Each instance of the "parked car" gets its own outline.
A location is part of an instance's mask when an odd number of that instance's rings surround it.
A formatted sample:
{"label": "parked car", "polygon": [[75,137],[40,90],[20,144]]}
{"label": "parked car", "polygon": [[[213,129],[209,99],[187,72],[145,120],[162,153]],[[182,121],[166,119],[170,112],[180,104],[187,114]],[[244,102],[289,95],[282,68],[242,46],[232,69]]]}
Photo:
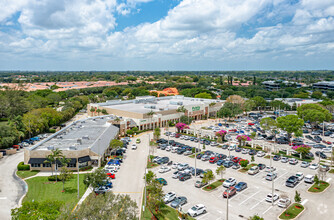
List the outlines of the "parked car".
{"label": "parked car", "polygon": [[236,179],[232,177],[229,178],[223,182],[223,186],[227,188],[232,186],[236,185]]}
{"label": "parked car", "polygon": [[178,197],[174,199],[170,205],[172,206],[170,207],[177,208],[187,203],[187,198],[183,196],[179,197]]}
{"label": "parked car", "polygon": [[320,169],[326,171],[326,172],[330,170],[329,166],[325,165],[320,165]]}
{"label": "parked car", "polygon": [[316,151],[315,154],[317,156],[321,158],[322,159],[327,159],[327,157],[324,153],[320,151]]}
{"label": "parked car", "polygon": [[187,213],[192,217],[195,217],[199,215],[204,214],[207,212],[206,209],[206,207],[202,204],[198,204],[189,209]]}
{"label": "parked car", "polygon": [[185,170],[185,169],[189,167],[190,166],[186,163],[182,164],[179,164],[177,168],[179,171]]}
{"label": "parked car", "polygon": [[169,158],[167,157],[163,157],[157,160],[158,165],[159,164],[165,164],[169,162]]}
{"label": "parked car", "polygon": [[234,163],[231,161],[225,161],[223,164],[224,167],[228,168],[232,167]]}
{"label": "parked car", "polygon": [[164,203],[166,203],[166,204],[172,201],[176,198],[176,196],[175,192],[170,192],[166,194],[163,198]]}
{"label": "parked car", "polygon": [[314,176],[309,174],[310,175],[306,175],[304,179],[305,184],[306,183],[313,184],[314,182]]}
{"label": "parked car", "polygon": [[179,180],[182,181],[183,181],[187,180],[191,178],[191,174],[189,173],[181,173],[179,176]]}
{"label": "parked car", "polygon": [[209,163],[216,163],[218,160],[218,158],[216,157],[211,157],[209,161]]}
{"label": "parked car", "polygon": [[261,163],[259,163],[258,166],[260,170],[262,170],[266,168],[266,165]]}
{"label": "parked car", "polygon": [[303,161],[302,160],[301,165],[302,168],[306,168],[311,165],[310,164],[310,163],[305,161]]}
{"label": "parked car", "polygon": [[299,182],[298,177],[294,176],[290,176],[287,180],[285,184],[287,187],[295,187]]}
{"label": "parked car", "polygon": [[274,161],[279,161],[281,158],[281,156],[277,155],[276,154],[273,158]]}
{"label": "parked car", "polygon": [[156,181],[157,181],[161,184],[163,185],[167,185],[167,181],[163,178],[157,178]]}
{"label": "parked car", "polygon": [[252,167],[248,170],[248,174],[253,175],[257,174],[259,171],[260,170],[258,166],[254,166]]}
{"label": "parked car", "polygon": [[271,181],[273,181],[276,177],[277,179],[277,173],[273,172],[269,172],[269,174],[268,172],[265,178],[266,180]]}
{"label": "parked car", "polygon": [[203,155],[201,159],[203,161],[208,161],[210,158],[210,156],[208,155]]}
{"label": "parked car", "polygon": [[237,191],[241,191],[247,188],[247,183],[243,182],[238,182],[235,186],[235,187]]}
{"label": "parked car", "polygon": [[161,173],[165,173],[171,170],[171,168],[166,166],[162,166],[159,170],[158,172]]}
{"label": "parked car", "polygon": [[289,160],[287,157],[282,157],[281,160],[282,163],[286,163],[290,161]]}
{"label": "parked car", "polygon": [[291,204],[291,200],[288,198],[282,198],[280,199],[279,200],[277,204],[279,206],[277,207],[286,208]]}
{"label": "parked car", "polygon": [[269,166],[265,168],[265,172],[273,172],[277,169],[274,167],[269,167]]}
{"label": "parked car", "polygon": [[279,196],[276,194],[275,193],[273,197],[272,194],[273,193],[269,193],[269,195],[268,193],[265,200],[267,200],[265,201],[272,203],[270,202],[274,202],[279,199]]}
{"label": "parked car", "polygon": [[265,152],[261,151],[258,151],[257,154],[258,157],[262,157],[265,156]]}
{"label": "parked car", "polygon": [[108,190],[106,186],[99,186],[101,187],[94,188],[94,191],[96,195],[101,194],[105,194]]}
{"label": "parked car", "polygon": [[236,194],[237,190],[235,187],[232,186],[230,187],[223,192],[223,197],[226,198],[228,197],[229,198]]}
{"label": "parked car", "polygon": [[180,175],[181,171],[175,171],[172,176],[173,179],[178,179],[179,175]]}
{"label": "parked car", "polygon": [[132,150],[136,150],[137,149],[137,145],[136,144],[132,144],[131,147]]}
{"label": "parked car", "polygon": [[239,169],[240,167],[239,163],[234,163],[232,167],[232,169]]}
{"label": "parked car", "polygon": [[295,176],[297,177],[300,182],[304,177],[303,173],[299,172],[297,172]]}
{"label": "parked car", "polygon": [[314,163],[310,165],[309,168],[315,170],[319,168],[319,165],[315,163]]}
{"label": "parked car", "polygon": [[211,169],[207,169],[203,171],[200,175],[201,178],[203,178],[205,173],[209,172],[209,171],[213,172],[212,171]]}
{"label": "parked car", "polygon": [[200,188],[208,184],[207,182],[203,182],[199,180],[198,179],[195,183],[195,187],[198,188]]}
{"label": "parked car", "polygon": [[299,161],[295,158],[290,158],[289,160],[289,164],[294,165],[296,165],[298,162]]}

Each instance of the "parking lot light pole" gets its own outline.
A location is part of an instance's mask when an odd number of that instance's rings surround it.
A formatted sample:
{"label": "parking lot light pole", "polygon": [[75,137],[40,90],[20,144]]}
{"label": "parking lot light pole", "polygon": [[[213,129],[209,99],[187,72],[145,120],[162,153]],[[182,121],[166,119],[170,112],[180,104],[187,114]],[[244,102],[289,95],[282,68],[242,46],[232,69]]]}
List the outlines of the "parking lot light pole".
{"label": "parking lot light pole", "polygon": [[228,202],[229,204],[229,193],[227,193],[227,198],[226,211],[226,220],[228,220],[228,216],[230,215],[228,215],[229,209],[228,204],[229,206]]}
{"label": "parking lot light pole", "polygon": [[[274,206],[274,180],[276,179],[272,179],[272,206]],[[270,165],[270,167],[271,165],[270,170],[272,170],[272,155],[271,158],[270,163],[271,161]],[[274,147],[274,152],[275,150],[275,145]],[[273,170],[272,173],[273,175]]]}

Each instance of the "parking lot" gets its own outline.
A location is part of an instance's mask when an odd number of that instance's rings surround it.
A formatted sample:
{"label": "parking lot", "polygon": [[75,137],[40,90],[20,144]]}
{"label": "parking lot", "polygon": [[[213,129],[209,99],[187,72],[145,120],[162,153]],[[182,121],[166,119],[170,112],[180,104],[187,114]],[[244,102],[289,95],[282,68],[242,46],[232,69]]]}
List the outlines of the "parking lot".
{"label": "parking lot", "polygon": [[[272,191],[272,182],[265,180],[266,172],[263,170],[253,176],[238,171],[229,167],[224,174],[223,178],[234,177],[238,182],[242,181],[248,183],[248,188],[238,193],[229,199],[229,215],[232,220],[242,216],[247,217],[258,214],[266,219],[269,219],[280,214],[284,210],[276,205],[277,201],[273,205],[265,201],[266,195]],[[196,204],[203,204],[207,207],[208,213],[201,215],[196,219],[225,219],[226,213],[226,200],[222,196],[223,191],[226,189],[222,186],[211,192],[207,192],[193,186],[197,179],[201,181],[200,177],[195,178],[194,176],[190,179],[183,182],[172,178],[173,169],[166,173],[161,174],[157,172],[160,167],[154,169],[158,177],[161,177],[167,180],[168,185],[163,188],[166,193],[171,191],[175,192],[178,196],[186,196],[189,202],[183,206],[183,211],[187,211],[191,207]],[[302,180],[296,186],[292,188],[285,186],[285,182],[290,176],[294,175],[298,172],[302,172],[305,175],[310,174],[315,175],[318,171],[300,167],[300,162],[296,165],[292,165],[278,161],[272,161],[273,165],[276,169],[277,177],[274,182],[275,193],[279,195],[287,195],[293,202],[296,189],[300,192],[304,203],[306,203],[308,194],[306,191],[311,186]],[[188,156],[181,155],[158,149],[156,155],[161,156],[166,156],[174,162],[188,163],[191,167],[195,167],[195,159]],[[212,164],[207,161],[203,161],[196,159],[197,168],[206,169],[211,169],[214,173],[218,165]],[[174,140],[192,147],[198,147],[198,144],[188,140],[183,140],[170,137],[170,140]],[[206,145],[206,150],[210,150],[218,153],[229,154],[228,150]],[[269,166],[271,160],[255,156],[255,163],[262,163]],[[230,154],[250,160],[251,156],[247,154],[243,154],[239,152],[231,151]],[[327,174],[327,181],[331,182],[330,174]],[[162,138],[169,138],[163,135]]]}

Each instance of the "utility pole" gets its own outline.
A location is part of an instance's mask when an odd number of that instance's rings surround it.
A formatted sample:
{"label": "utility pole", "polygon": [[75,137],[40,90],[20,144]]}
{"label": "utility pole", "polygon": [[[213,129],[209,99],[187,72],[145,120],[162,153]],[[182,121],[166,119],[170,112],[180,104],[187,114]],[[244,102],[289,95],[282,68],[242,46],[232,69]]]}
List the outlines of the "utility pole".
{"label": "utility pole", "polygon": [[[274,179],[273,179],[272,180],[272,203],[271,201],[272,205],[273,207],[274,205]],[[274,174],[273,170],[272,169],[272,151],[273,151],[271,147],[270,162],[270,173]],[[273,175],[272,177],[273,178]]]}
{"label": "utility pole", "polygon": [[228,215],[229,211],[229,206],[228,208],[229,204],[228,205],[229,201],[229,192],[227,192],[227,196],[226,209],[226,220],[228,220],[228,216],[230,215]]}
{"label": "utility pole", "polygon": [[80,193],[79,190],[80,192],[79,187],[79,167],[78,154],[77,156],[77,196],[79,200],[80,196]]}

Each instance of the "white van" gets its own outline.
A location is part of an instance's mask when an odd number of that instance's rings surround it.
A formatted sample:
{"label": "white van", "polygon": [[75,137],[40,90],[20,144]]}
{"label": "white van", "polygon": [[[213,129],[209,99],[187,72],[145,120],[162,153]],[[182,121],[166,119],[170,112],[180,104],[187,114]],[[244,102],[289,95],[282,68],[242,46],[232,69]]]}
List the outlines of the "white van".
{"label": "white van", "polygon": [[174,153],[176,153],[178,148],[179,147],[174,146],[174,148],[173,146],[171,152]]}

